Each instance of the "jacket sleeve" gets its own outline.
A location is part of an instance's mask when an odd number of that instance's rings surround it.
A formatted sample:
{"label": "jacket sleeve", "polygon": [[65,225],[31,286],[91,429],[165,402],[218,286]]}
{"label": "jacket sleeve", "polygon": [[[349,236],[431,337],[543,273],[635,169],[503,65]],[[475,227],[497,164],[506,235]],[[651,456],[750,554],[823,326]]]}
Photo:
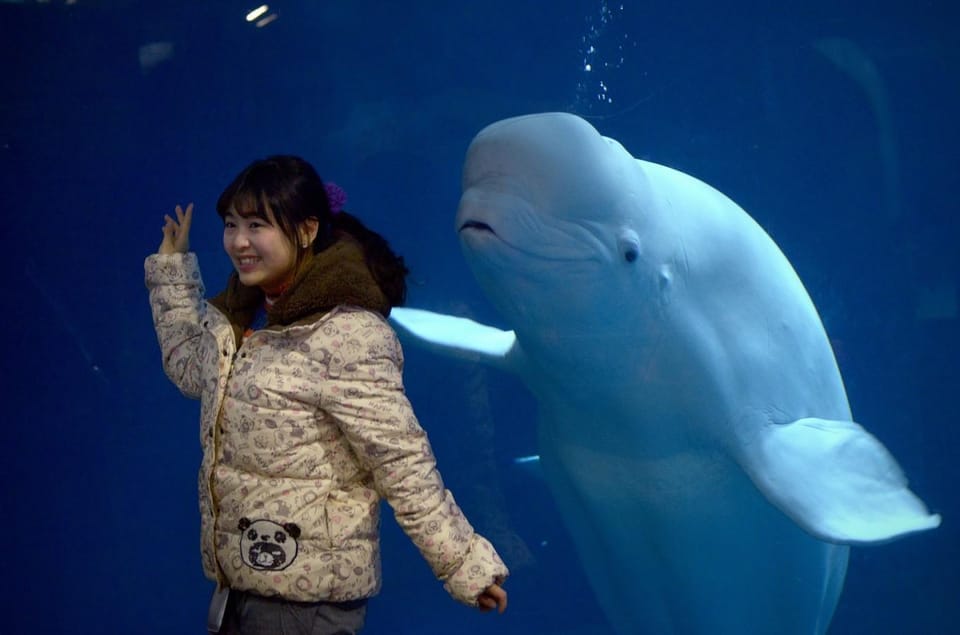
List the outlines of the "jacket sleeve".
{"label": "jacket sleeve", "polygon": [[202,376],[198,353],[199,343],[203,331],[201,321],[205,308],[204,289],[195,253],[186,254],[151,255],[145,259],[145,280],[148,291],[153,321],[161,350],[164,371],[183,394],[192,398],[199,398],[202,386]]}
{"label": "jacket sleeve", "polygon": [[393,329],[378,316],[364,311],[335,315],[326,326],[335,343],[328,364],[328,380],[324,386],[321,406],[336,419],[362,465],[372,472],[378,490],[393,508],[398,523],[418,548],[448,592],[460,602],[476,607],[479,595],[493,582],[501,582],[510,573],[490,543],[474,531],[449,491],[445,489],[425,432],[419,425],[402,386],[402,351]]}

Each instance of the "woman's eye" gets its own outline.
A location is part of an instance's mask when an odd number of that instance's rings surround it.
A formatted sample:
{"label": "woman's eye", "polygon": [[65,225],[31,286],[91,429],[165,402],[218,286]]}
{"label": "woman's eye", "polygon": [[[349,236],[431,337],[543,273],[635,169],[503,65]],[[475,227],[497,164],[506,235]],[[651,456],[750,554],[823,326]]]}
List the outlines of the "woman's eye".
{"label": "woman's eye", "polygon": [[224,228],[234,228],[236,224],[231,221],[225,221],[224,224]]}

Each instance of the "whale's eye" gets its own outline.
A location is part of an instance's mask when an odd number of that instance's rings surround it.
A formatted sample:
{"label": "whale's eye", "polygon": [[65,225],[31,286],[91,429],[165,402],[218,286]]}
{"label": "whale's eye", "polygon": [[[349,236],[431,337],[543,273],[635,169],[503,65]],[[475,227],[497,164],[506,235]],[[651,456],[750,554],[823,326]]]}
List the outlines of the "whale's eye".
{"label": "whale's eye", "polygon": [[628,263],[633,263],[640,257],[640,240],[636,233],[632,230],[624,230],[618,238],[618,249],[622,259]]}

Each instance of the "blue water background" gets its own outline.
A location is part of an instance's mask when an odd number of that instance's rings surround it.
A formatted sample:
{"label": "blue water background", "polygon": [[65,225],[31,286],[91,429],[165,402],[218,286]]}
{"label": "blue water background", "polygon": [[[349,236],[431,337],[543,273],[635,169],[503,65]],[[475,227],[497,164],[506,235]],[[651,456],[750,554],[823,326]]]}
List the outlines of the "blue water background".
{"label": "blue water background", "polygon": [[[830,633],[886,635],[960,633],[958,406],[960,375],[958,172],[960,164],[960,38],[956,2],[601,2],[597,0],[445,2],[271,2],[278,19],[260,29],[242,19],[254,3],[134,0],[0,2],[0,49],[3,65],[0,141],[4,292],[2,493],[4,633],[201,633],[210,587],[200,572],[196,489],[198,404],[182,398],[162,373],[143,283],[142,259],[158,246],[163,216],[178,202],[197,202],[192,241],[211,292],[229,275],[213,203],[228,180],[251,159],[276,152],[300,153],[349,192],[349,208],[390,239],[412,268],[409,304],[502,325],[465,267],[453,229],[463,154],[472,136],[489,122],[526,112],[576,111],[639,157],[676,167],[710,183],[736,200],[769,231],[795,265],[819,308],[835,346],[856,419],[884,441],[907,471],[914,489],[945,521],[939,530],[883,546],[853,549],[848,580]],[[609,633],[544,484],[512,459],[535,453],[533,400],[512,377],[407,349],[407,390],[434,445],[445,480],[477,528],[494,540],[511,566],[510,609],[505,616],[480,615],[451,601],[388,513],[384,523],[384,589],[370,605],[368,632],[421,635],[457,633]],[[824,52],[834,46],[863,55],[877,72],[888,107]]]}

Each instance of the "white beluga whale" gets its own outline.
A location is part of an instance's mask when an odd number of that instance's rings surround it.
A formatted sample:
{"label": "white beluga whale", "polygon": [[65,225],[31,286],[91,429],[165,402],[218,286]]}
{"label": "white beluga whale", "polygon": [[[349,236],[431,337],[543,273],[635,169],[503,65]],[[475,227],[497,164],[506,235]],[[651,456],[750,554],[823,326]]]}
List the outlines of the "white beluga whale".
{"label": "white beluga whale", "polygon": [[535,395],[539,406],[538,439],[542,470],[572,537],[586,575],[613,629],[620,634],[805,635],[825,633],[841,592],[850,545],[878,543],[938,526],[940,521],[909,489],[902,472],[885,447],[852,419],[838,367],[820,319],[798,276],[771,238],[735,203],[708,185],[673,169],[636,159],[581,118],[562,112],[507,119],[487,127],[475,137],[467,153],[456,226],[470,269],[511,330],[502,330],[462,318],[412,309],[394,309],[391,318],[403,339],[447,354],[470,358],[517,374]]}

